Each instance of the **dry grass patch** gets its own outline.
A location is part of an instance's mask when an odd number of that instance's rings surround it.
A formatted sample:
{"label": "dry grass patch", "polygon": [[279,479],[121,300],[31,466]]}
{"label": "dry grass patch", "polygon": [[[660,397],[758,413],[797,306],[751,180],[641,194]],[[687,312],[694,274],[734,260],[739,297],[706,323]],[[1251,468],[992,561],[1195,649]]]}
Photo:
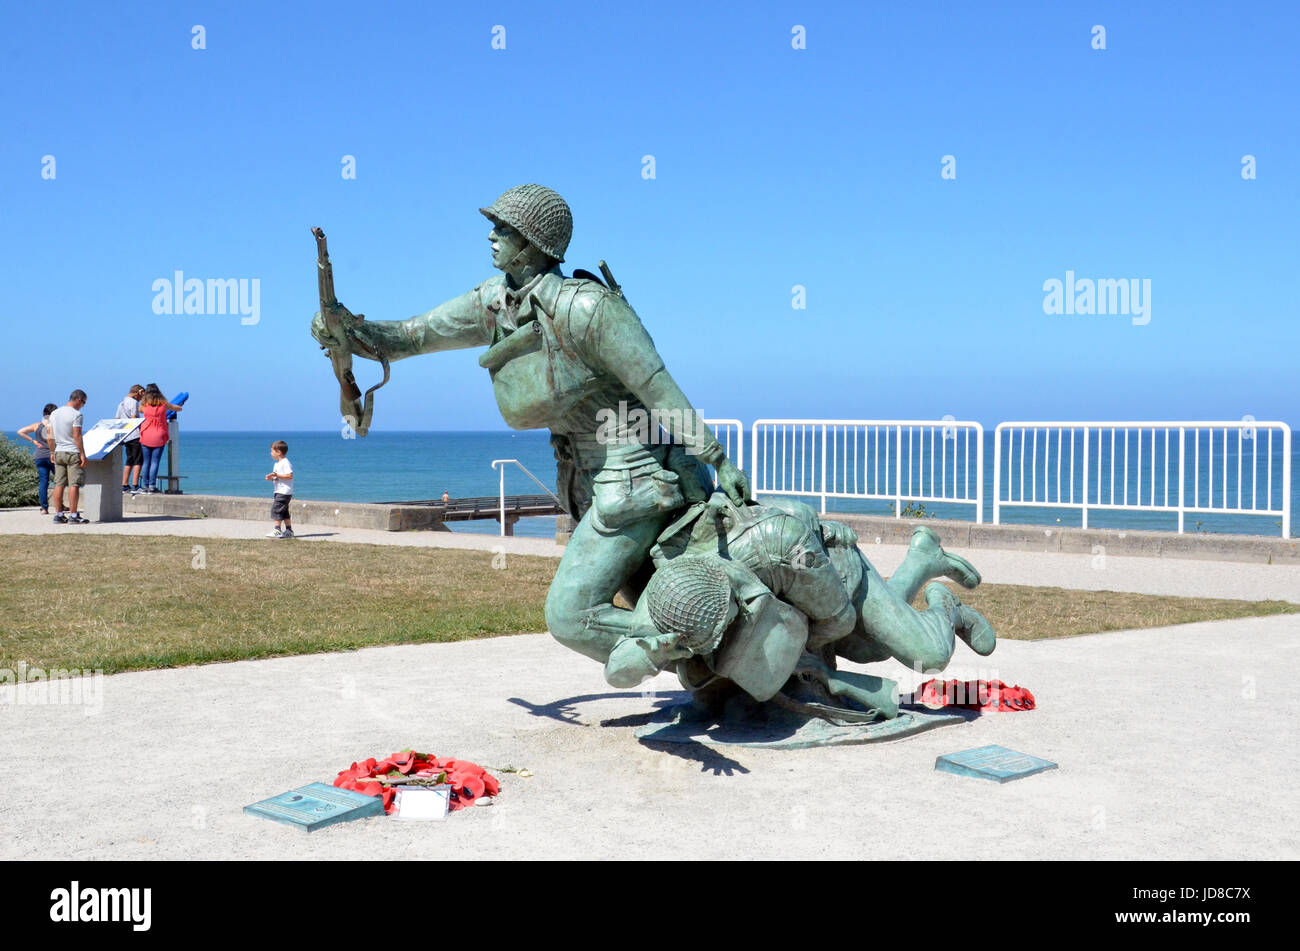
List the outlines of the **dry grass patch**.
{"label": "dry grass patch", "polygon": [[[385,644],[441,642],[546,630],[542,606],[558,562],[549,558],[507,555],[504,568],[494,568],[492,552],[331,543],[202,539],[166,536],[69,536],[0,536],[0,668],[15,668],[20,661],[33,666],[102,669],[106,672],[349,649]],[[1300,604],[1181,598],[987,584],[973,592],[957,591],[962,599],[987,615],[1003,638],[1030,639],[1300,611]],[[195,545],[202,545],[204,568],[194,569]]]}
{"label": "dry grass patch", "polygon": [[[493,552],[297,542],[203,539],[163,536],[0,536],[0,667],[14,667],[19,659],[40,667],[80,667],[113,671],[359,648],[381,644],[439,642],[546,630],[542,604],[557,563],[553,559],[508,555],[505,569],[493,568]],[[203,569],[194,568],[195,545],[203,546]]]}
{"label": "dry grass patch", "polygon": [[983,613],[993,624],[1000,638],[1031,640],[1174,625],[1199,621],[1230,619],[1300,612],[1300,605],[1283,601],[1249,601],[1229,599],[1175,597],[1108,591],[1086,591],[1047,587],[985,584],[972,591],[949,585],[962,601]]}

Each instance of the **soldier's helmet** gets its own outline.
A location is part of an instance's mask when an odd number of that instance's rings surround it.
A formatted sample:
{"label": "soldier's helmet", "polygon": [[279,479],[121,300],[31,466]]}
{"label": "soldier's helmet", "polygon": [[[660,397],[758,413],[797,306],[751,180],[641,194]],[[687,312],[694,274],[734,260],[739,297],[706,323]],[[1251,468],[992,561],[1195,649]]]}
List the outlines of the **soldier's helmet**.
{"label": "soldier's helmet", "polygon": [[698,654],[710,653],[717,647],[726,629],[732,597],[732,587],[721,559],[715,556],[696,556],[684,555],[670,560],[655,572],[642,595],[647,601],[650,618],[659,632],[679,635],[679,644]]}
{"label": "soldier's helmet", "polygon": [[537,184],[524,184],[509,189],[494,201],[490,207],[478,209],[494,223],[503,222],[521,233],[535,246],[550,256],[562,262],[572,235],[572,217],[570,208],[561,196],[553,190]]}

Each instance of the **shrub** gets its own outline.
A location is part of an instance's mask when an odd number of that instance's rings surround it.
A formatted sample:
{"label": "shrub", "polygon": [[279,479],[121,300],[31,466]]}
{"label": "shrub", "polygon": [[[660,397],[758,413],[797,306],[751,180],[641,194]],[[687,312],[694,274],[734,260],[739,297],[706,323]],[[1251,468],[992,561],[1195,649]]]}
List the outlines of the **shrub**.
{"label": "shrub", "polygon": [[38,503],[38,475],[34,460],[31,454],[7,438],[0,437],[0,508],[8,508],[33,505]]}

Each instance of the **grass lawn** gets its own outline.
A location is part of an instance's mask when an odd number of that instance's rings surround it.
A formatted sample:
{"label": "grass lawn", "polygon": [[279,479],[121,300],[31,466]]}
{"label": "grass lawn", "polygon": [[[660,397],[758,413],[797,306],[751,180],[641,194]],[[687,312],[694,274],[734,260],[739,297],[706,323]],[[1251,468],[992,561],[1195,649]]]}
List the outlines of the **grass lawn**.
{"label": "grass lawn", "polygon": [[[350,649],[384,644],[437,642],[545,631],[543,603],[558,560],[478,551],[350,544],[206,539],[160,536],[39,536],[0,536],[0,668],[14,669],[20,661],[42,668],[90,668],[112,672],[209,662]],[[1300,606],[1280,601],[1252,602],[985,584],[973,592],[958,591],[963,600],[987,614],[1002,638],[1035,639],[1217,619],[1300,612]],[[203,546],[201,569],[194,548]]]}

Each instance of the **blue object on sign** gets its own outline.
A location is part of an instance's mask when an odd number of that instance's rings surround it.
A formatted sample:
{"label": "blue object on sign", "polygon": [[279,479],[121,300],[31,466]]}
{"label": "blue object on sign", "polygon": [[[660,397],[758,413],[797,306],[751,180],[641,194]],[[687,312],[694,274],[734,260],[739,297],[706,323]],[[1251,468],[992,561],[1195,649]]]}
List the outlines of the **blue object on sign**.
{"label": "blue object on sign", "polygon": [[1058,767],[1056,763],[996,745],[990,745],[938,757],[935,766],[936,770],[1004,783]]}
{"label": "blue object on sign", "polygon": [[384,814],[382,799],[366,795],[317,782],[244,807],[243,811],[250,815],[300,827],[309,832],[340,822]]}

